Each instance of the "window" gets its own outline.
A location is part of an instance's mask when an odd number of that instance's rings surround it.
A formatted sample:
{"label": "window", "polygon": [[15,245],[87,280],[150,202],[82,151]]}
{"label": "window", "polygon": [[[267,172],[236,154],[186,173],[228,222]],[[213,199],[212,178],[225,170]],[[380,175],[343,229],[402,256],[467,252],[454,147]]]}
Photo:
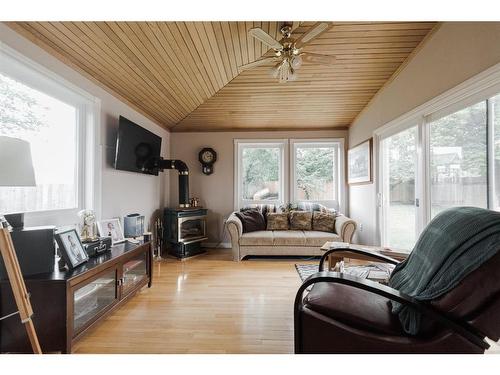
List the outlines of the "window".
{"label": "window", "polygon": [[55,209],[71,209],[77,207],[77,171],[76,167],[77,147],[77,112],[76,108],[43,93],[33,89],[0,73],[0,135],[23,139],[30,143],[37,187],[33,188],[29,187],[0,187],[0,213],[43,211]]}
{"label": "window", "polygon": [[242,207],[249,204],[266,203],[279,205],[283,203],[285,198],[284,183],[285,178],[284,173],[284,155],[285,141],[269,141],[249,142],[237,141],[237,148],[238,155],[236,159],[237,171],[235,174],[237,177],[237,207]]}
{"label": "window", "polygon": [[293,145],[291,158],[292,164],[292,201],[312,201],[321,203],[327,206],[339,209],[339,197],[341,188],[339,172],[340,159],[339,154],[340,146],[340,142],[332,141],[312,141],[292,140],[291,143]]}
{"label": "window", "polygon": [[[71,217],[73,223],[76,211],[84,207],[93,208],[93,175],[94,115],[95,105],[92,98],[69,87],[58,78],[13,51],[5,49],[0,52],[0,135],[23,139],[30,143],[36,182],[36,187],[0,187],[0,213],[24,212],[40,216],[41,212],[57,214],[58,224]],[[30,224],[46,224],[42,221],[30,220]],[[69,216],[62,215],[63,209]],[[85,158],[86,152],[90,152],[89,156]]]}
{"label": "window", "polygon": [[309,201],[319,203],[338,210],[344,210],[344,175],[343,158],[344,146],[343,139],[322,139],[312,140],[300,139],[282,140],[271,139],[267,140],[235,140],[235,210],[250,204],[270,204],[281,205],[288,202]]}
{"label": "window", "polygon": [[419,235],[432,218],[445,209],[456,206],[472,206],[500,210],[500,64],[393,121],[375,132],[376,146],[380,151],[378,158],[378,221],[381,245],[395,248],[412,249]]}

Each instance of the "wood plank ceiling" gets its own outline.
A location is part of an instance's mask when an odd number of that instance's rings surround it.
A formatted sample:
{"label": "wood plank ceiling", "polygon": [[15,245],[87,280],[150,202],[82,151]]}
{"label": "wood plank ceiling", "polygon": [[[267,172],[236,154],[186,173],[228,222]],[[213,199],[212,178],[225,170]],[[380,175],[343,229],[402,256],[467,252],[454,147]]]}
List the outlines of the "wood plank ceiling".
{"label": "wood plank ceiling", "polygon": [[[193,131],[346,128],[356,116],[437,23],[431,22],[372,23],[335,23],[331,29],[305,47],[305,51],[337,56],[337,63],[332,66],[305,64],[299,70],[298,80],[281,85],[269,74],[270,66],[261,66],[240,73],[238,66],[251,62],[270,52],[266,46],[249,36],[247,30],[253,27],[261,27],[279,40],[281,22],[8,22],[9,26],[106,89],[160,125],[172,131]],[[305,32],[314,23],[308,22],[294,22],[292,38]]]}

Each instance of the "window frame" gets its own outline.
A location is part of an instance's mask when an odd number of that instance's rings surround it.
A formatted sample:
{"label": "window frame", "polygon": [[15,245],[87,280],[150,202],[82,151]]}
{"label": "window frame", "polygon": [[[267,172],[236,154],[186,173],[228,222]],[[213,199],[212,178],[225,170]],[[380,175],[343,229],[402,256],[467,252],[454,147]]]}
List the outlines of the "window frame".
{"label": "window frame", "polygon": [[413,126],[417,126],[417,171],[415,191],[416,199],[419,204],[415,206],[417,210],[416,225],[417,237],[431,220],[431,203],[430,184],[431,180],[430,159],[430,127],[432,122],[483,101],[487,103],[487,182],[488,186],[487,191],[488,207],[492,209],[494,190],[494,173],[493,169],[494,161],[494,125],[490,115],[490,99],[494,97],[500,93],[500,63],[471,78],[379,128],[373,132],[374,144],[376,191],[377,242],[386,247],[384,221],[385,203],[383,180],[383,159],[380,153],[383,140]]}
{"label": "window frame", "polygon": [[[329,208],[333,208],[338,211],[345,212],[345,174],[344,153],[345,151],[343,138],[329,138],[301,139],[295,138],[290,140],[290,200],[293,202],[311,202],[321,204]],[[336,148],[334,177],[337,181],[336,186],[336,195],[333,200],[298,200],[297,195],[296,151],[301,145],[307,147],[324,147],[335,146]]]}
{"label": "window frame", "polygon": [[[288,200],[288,184],[284,182],[288,181],[288,158],[286,157],[287,153],[288,143],[286,139],[235,139],[234,143],[234,209],[237,210],[251,204],[273,204],[277,206],[281,205]],[[243,189],[243,184],[241,172],[243,171],[242,164],[243,164],[242,155],[244,148],[265,148],[267,147],[278,147],[280,150],[280,164],[279,168],[280,190],[279,199],[275,200],[264,200],[256,201],[243,199],[242,195]]]}
{"label": "window frame", "polygon": [[100,128],[100,107],[101,103],[99,99],[76,86],[55,73],[4,44],[0,44],[0,65],[4,74],[34,89],[76,108],[77,116],[77,127],[76,131],[77,139],[75,152],[76,156],[76,208],[40,210],[25,213],[25,221],[27,226],[48,225],[64,226],[75,222],[77,212],[85,208],[94,210],[99,218],[101,209],[101,195],[100,182],[101,170],[99,142]]}

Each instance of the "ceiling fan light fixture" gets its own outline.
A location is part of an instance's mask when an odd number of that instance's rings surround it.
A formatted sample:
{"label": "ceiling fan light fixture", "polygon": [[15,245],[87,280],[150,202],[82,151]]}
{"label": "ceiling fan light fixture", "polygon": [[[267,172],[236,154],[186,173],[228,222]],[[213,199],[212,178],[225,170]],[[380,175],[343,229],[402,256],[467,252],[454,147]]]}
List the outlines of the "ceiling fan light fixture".
{"label": "ceiling fan light fixture", "polygon": [[279,61],[270,71],[270,75],[281,83],[297,80],[298,75],[294,72],[301,67],[303,62],[326,65],[332,65],[336,62],[334,56],[306,52],[301,49],[328,29],[329,30],[332,24],[331,22],[318,22],[296,39],[291,37],[292,31],[292,27],[286,24],[282,26],[281,31],[283,38],[279,41],[259,27],[250,29],[249,34],[253,37],[274,50],[274,57],[269,54],[264,57],[239,67],[243,70],[252,68],[275,61]]}
{"label": "ceiling fan light fixture", "polygon": [[276,79],[279,78],[280,70],[281,66],[283,62],[281,61],[276,64],[270,69],[270,73],[271,77]]}
{"label": "ceiling fan light fixture", "polygon": [[292,70],[290,74],[288,75],[287,80],[286,82],[290,82],[295,81],[297,80],[299,76],[296,72]]}
{"label": "ceiling fan light fixture", "polygon": [[290,60],[288,59],[284,59],[283,61],[278,64],[274,67],[272,72],[273,78],[277,78],[280,83],[285,83],[287,82],[296,80],[298,75],[295,72],[295,70]]}
{"label": "ceiling fan light fixture", "polygon": [[291,65],[293,69],[297,69],[301,67],[303,60],[302,62],[302,57],[300,55],[296,55],[291,58]]}

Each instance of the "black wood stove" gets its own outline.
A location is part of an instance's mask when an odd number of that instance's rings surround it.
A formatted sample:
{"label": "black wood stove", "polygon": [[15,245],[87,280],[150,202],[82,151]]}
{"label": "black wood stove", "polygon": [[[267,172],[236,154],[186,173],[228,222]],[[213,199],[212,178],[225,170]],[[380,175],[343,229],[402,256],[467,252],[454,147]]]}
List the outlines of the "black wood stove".
{"label": "black wood stove", "polygon": [[207,209],[196,207],[190,208],[166,208],[164,211],[164,235],[167,245],[168,254],[169,254],[181,259],[206,252],[201,246],[201,242],[207,240],[206,231],[206,225]]}

